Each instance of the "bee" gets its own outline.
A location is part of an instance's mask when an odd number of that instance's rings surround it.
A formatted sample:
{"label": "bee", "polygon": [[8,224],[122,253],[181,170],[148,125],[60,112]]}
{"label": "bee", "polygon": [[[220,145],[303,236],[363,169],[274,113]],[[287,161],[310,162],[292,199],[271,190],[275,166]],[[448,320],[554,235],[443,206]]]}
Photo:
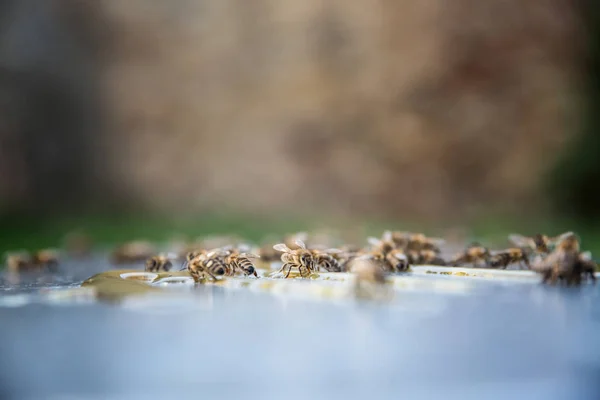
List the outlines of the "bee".
{"label": "bee", "polygon": [[349,262],[355,258],[359,255],[361,250],[356,246],[349,245],[345,245],[338,249],[329,249],[332,250],[339,250],[332,253],[330,250],[329,255],[335,260],[339,266],[341,272],[347,271],[348,269]]}
{"label": "bee", "polygon": [[131,241],[123,244],[114,249],[110,257],[112,263],[115,264],[134,263],[135,262],[144,261],[157,252],[154,247],[150,242],[138,240],[136,241]]}
{"label": "bee", "polygon": [[510,248],[508,249],[491,253],[488,262],[489,267],[497,268],[506,269],[509,264],[515,263],[519,263],[520,266],[525,265],[527,269],[530,269],[529,257],[529,253],[528,249],[522,248]]}
{"label": "bee", "polygon": [[353,293],[356,297],[371,300],[390,300],[393,296],[393,291],[386,286],[387,281],[386,277],[387,273],[377,263],[362,256],[359,256],[350,262],[349,269],[354,278],[354,282]]}
{"label": "bee", "polygon": [[479,266],[483,263],[486,267],[490,257],[490,253],[488,249],[478,243],[472,243],[462,252],[456,255],[448,264],[455,267],[466,264],[472,264],[472,266]]}
{"label": "bee", "polygon": [[32,260],[35,265],[42,267],[46,267],[50,271],[54,272],[57,268],[59,263],[59,252],[54,249],[43,249],[34,253]]}
{"label": "bee", "polygon": [[408,257],[404,254],[403,250],[397,249],[393,249],[385,255],[385,259],[386,265],[391,271],[396,272],[405,272],[409,270],[410,266]]}
{"label": "bee", "polygon": [[446,261],[442,258],[440,256],[435,250],[421,250],[419,253],[419,259],[418,264],[425,265],[431,265],[442,266],[446,265]]}
{"label": "bee", "polygon": [[343,269],[343,267],[336,255],[342,253],[342,250],[338,249],[312,249],[311,252],[314,259],[316,271],[317,270],[323,269],[329,272],[341,272]]}
{"label": "bee", "polygon": [[364,256],[360,256],[351,261],[349,267],[349,272],[355,275],[357,284],[366,283],[381,285],[386,283],[386,273],[377,263]]}
{"label": "bee", "polygon": [[573,284],[578,285],[581,281],[582,265],[580,261],[579,242],[576,236],[570,232],[562,235],[553,251],[547,257],[538,256],[532,265],[532,269],[542,275],[542,283],[557,284],[559,280],[563,280],[568,284]]}
{"label": "bee", "polygon": [[274,249],[282,253],[281,258],[283,265],[279,272],[284,273],[286,279],[290,274],[292,268],[297,268],[302,277],[308,277],[316,269],[315,261],[312,252],[306,248],[306,246],[302,240],[297,239],[295,242],[297,249],[293,250],[283,243],[277,244],[273,246]]}
{"label": "bee", "polygon": [[403,249],[396,248],[395,242],[392,239],[390,231],[385,231],[381,240],[371,237],[367,239],[372,248],[367,254],[367,257],[387,270],[391,272],[404,272],[408,270],[410,266],[410,259],[405,253]]}
{"label": "bee", "polygon": [[186,260],[187,268],[194,281],[198,283],[203,281],[210,277],[213,281],[217,281],[217,276],[223,276],[228,272],[228,267],[224,260],[224,258],[227,254],[220,250],[216,249],[208,252],[204,251],[194,252],[187,253]]}
{"label": "bee", "polygon": [[390,236],[391,232],[386,231],[380,240],[374,237],[368,237],[367,240],[370,246],[372,251],[376,252],[380,252],[384,255],[393,250],[397,248],[395,243]]}
{"label": "bee", "polygon": [[410,232],[396,231],[385,231],[382,236],[383,241],[392,241],[395,247],[400,248],[406,249],[409,243],[411,234]]}
{"label": "bee", "polygon": [[228,268],[227,275],[235,275],[239,270],[246,275],[253,275],[256,277],[258,277],[256,270],[251,260],[251,259],[260,258],[260,256],[252,253],[244,252],[240,252],[240,249],[226,249],[227,254],[224,261]]}
{"label": "bee", "polygon": [[428,237],[421,233],[416,233],[409,236],[408,240],[407,249],[412,250],[418,250],[416,251],[427,250],[432,251],[438,254],[442,253],[441,252],[441,246],[445,244],[445,240],[440,238]]}
{"label": "bee", "polygon": [[13,272],[20,272],[34,269],[36,266],[33,261],[31,254],[25,251],[19,251],[17,252],[11,252],[6,254],[5,259],[5,263],[8,271]]}
{"label": "bee", "polygon": [[543,275],[542,283],[556,284],[561,281],[570,286],[579,286],[584,278],[589,278],[594,284],[596,280],[595,273],[597,265],[592,259],[590,252],[580,252],[580,245],[577,237],[573,232],[568,232],[559,236],[556,240],[556,247],[546,258],[538,257],[531,269]]}
{"label": "bee", "polygon": [[145,270],[151,272],[157,272],[161,271],[168,272],[173,267],[172,263],[171,258],[163,254],[159,254],[161,255],[154,256],[147,259],[145,265]]}
{"label": "bee", "polygon": [[508,237],[509,241],[515,246],[523,248],[528,248],[534,251],[538,254],[549,254],[560,239],[574,233],[572,232],[566,232],[562,234],[552,238],[540,233],[538,233],[530,237],[525,236],[518,234],[510,234]]}

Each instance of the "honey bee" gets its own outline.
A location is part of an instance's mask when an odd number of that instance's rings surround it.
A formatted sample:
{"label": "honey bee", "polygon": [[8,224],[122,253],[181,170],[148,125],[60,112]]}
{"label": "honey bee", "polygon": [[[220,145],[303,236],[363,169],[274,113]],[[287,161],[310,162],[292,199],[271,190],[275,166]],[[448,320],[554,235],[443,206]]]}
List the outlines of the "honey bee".
{"label": "honey bee", "polygon": [[553,248],[561,238],[574,233],[572,232],[566,232],[562,234],[552,238],[540,233],[538,233],[530,237],[525,236],[518,234],[510,234],[508,237],[509,241],[514,245],[518,247],[524,248],[528,248],[532,250],[538,254],[547,254],[551,252]]}
{"label": "honey bee", "polygon": [[386,283],[386,273],[378,264],[367,257],[363,256],[360,256],[351,261],[349,267],[349,272],[355,275],[357,284],[365,283],[376,284],[378,285]]}
{"label": "honey bee", "polygon": [[244,252],[240,252],[240,248],[236,249],[230,248],[225,250],[227,254],[224,261],[228,268],[227,271],[227,275],[234,275],[240,271],[246,275],[253,275],[256,277],[258,277],[256,270],[251,260],[251,259],[260,258],[260,256],[252,253]]}
{"label": "honey bee", "polygon": [[428,237],[421,233],[417,233],[409,236],[407,247],[406,246],[407,250],[424,251],[431,251],[439,255],[441,252],[441,246],[445,244],[445,240],[440,238]]}
{"label": "honey bee", "polygon": [[306,246],[302,240],[297,239],[295,242],[297,249],[293,250],[283,243],[277,244],[273,246],[274,249],[282,253],[281,258],[283,265],[279,272],[284,273],[286,279],[290,274],[292,268],[296,268],[302,277],[308,277],[315,269],[315,261],[311,251],[306,248]]}
{"label": "honey bee", "polygon": [[136,241],[127,242],[114,249],[110,257],[112,264],[118,264],[133,263],[135,262],[144,261],[157,252],[154,247],[150,242],[138,240]]}
{"label": "honey bee", "polygon": [[596,280],[595,271],[598,265],[592,260],[590,252],[580,252],[580,245],[577,237],[573,232],[568,232],[559,236],[556,240],[556,247],[546,258],[538,257],[532,266],[533,270],[541,274],[543,277],[542,283],[548,283],[552,285],[562,282],[569,286],[578,286],[582,283],[583,279],[590,279],[594,284]]}
{"label": "honey bee", "polygon": [[383,241],[392,241],[397,248],[401,248],[406,249],[409,243],[411,234],[410,232],[396,231],[385,231],[382,236]]}
{"label": "honey bee", "polygon": [[146,260],[145,270],[151,272],[157,272],[161,271],[168,272],[173,267],[172,263],[171,258],[163,254],[151,257]]}
{"label": "honey bee", "polygon": [[386,231],[381,240],[371,237],[368,238],[368,242],[372,247],[372,249],[366,253],[367,258],[378,264],[385,269],[391,272],[404,272],[408,270],[410,266],[410,262],[409,258],[405,253],[403,249],[396,248],[395,243],[390,236],[391,232]]}
{"label": "honey bee", "polygon": [[578,239],[573,233],[569,232],[560,236],[554,250],[546,257],[538,257],[532,266],[532,270],[540,273],[543,277],[542,283],[556,284],[561,280],[565,281],[568,285],[579,285],[581,282],[581,277],[583,270],[583,262],[585,257],[580,256]]}
{"label": "honey bee", "polygon": [[218,276],[222,276],[226,274],[228,270],[228,267],[223,258],[228,254],[218,249],[207,252],[206,251],[192,252],[187,254],[186,259],[187,269],[195,282],[202,282],[209,277],[214,281],[216,281]]}
{"label": "honey bee", "polygon": [[435,250],[421,250],[419,253],[419,259],[418,264],[425,265],[431,265],[442,266],[446,265],[446,261],[442,258],[440,256]]}
{"label": "honey bee", "polygon": [[34,253],[32,260],[34,264],[41,267],[45,267],[49,270],[53,272],[57,269],[59,262],[59,252],[54,249],[43,249]]}
{"label": "honey bee", "polygon": [[520,266],[525,265],[527,269],[530,269],[529,256],[529,250],[522,248],[511,248],[504,250],[491,253],[488,262],[489,267],[497,268],[506,269],[509,264],[515,263],[519,263]]}
{"label": "honey bee", "polygon": [[361,250],[357,246],[349,245],[345,245],[340,247],[340,249],[332,249],[337,251],[327,253],[333,258],[334,258],[339,266],[341,272],[348,271],[349,262],[355,258],[360,254]]}
{"label": "honey bee", "polygon": [[342,253],[342,250],[338,249],[312,249],[311,252],[314,259],[315,265],[315,269],[318,270],[323,269],[329,272],[341,272],[343,269],[343,267],[336,255]]}
{"label": "honey bee", "polygon": [[395,242],[391,239],[390,232],[386,231],[382,237],[382,239],[378,239],[374,237],[367,237],[367,241],[371,247],[371,251],[380,252],[384,255],[392,250],[397,248]]}
{"label": "honey bee", "polygon": [[489,250],[485,247],[477,243],[472,243],[462,252],[456,255],[448,264],[455,267],[467,264],[471,264],[473,266],[481,266],[482,262],[486,267],[490,256]]}
{"label": "honey bee", "polygon": [[397,249],[393,249],[385,255],[386,266],[394,272],[405,272],[409,270],[410,266],[409,260],[402,250]]}
{"label": "honey bee", "polygon": [[363,256],[359,256],[350,262],[349,269],[354,278],[354,283],[353,292],[356,297],[371,300],[390,300],[393,296],[393,291],[388,288],[386,284],[386,272],[375,262]]}
{"label": "honey bee", "polygon": [[6,254],[5,259],[5,263],[8,271],[13,272],[20,272],[34,269],[36,266],[33,261],[31,254],[25,251],[19,251],[17,252],[11,252]]}

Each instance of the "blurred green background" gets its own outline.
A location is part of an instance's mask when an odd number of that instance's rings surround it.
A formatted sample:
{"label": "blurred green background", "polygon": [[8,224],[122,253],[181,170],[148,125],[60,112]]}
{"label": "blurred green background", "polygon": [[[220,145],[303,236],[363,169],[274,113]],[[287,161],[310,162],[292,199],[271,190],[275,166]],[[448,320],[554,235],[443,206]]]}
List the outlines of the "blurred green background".
{"label": "blurred green background", "polygon": [[368,5],[360,1],[305,2],[253,0],[151,2],[147,1],[7,0],[0,5],[0,250],[58,246],[67,232],[83,229],[100,245],[109,246],[134,237],[163,241],[182,234],[192,238],[207,234],[236,233],[256,241],[267,234],[326,227],[376,233],[385,228],[414,229],[437,234],[461,227],[468,238],[479,238],[503,246],[507,232],[556,234],[574,229],[582,236],[585,249],[600,251],[600,210],[596,205],[600,172],[598,127],[600,111],[600,7],[594,2],[543,0],[530,4],[517,1],[383,2]]}

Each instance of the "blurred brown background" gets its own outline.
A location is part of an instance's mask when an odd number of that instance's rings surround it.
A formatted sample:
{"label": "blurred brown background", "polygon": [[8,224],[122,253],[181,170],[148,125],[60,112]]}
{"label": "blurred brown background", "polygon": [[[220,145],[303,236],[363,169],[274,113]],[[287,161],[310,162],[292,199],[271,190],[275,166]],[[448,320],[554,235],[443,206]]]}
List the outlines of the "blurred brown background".
{"label": "blurred brown background", "polygon": [[382,215],[426,219],[471,215],[491,210],[517,213],[544,212],[552,204],[544,188],[546,177],[560,161],[565,150],[584,129],[589,32],[585,28],[583,3],[561,0],[464,0],[380,1],[188,0],[11,0],[0,4],[0,207],[6,212],[17,209],[29,212],[59,212],[92,209],[143,209],[157,211],[200,211],[226,208],[244,212],[285,211],[347,215]]}

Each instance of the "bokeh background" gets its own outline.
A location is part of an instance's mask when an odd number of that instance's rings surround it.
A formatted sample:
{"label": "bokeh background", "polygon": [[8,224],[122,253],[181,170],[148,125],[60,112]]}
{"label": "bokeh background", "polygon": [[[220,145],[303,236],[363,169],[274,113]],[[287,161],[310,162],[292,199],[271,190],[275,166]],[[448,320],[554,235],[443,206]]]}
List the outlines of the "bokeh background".
{"label": "bokeh background", "polygon": [[255,237],[270,231],[287,231],[311,225],[466,228],[475,233],[548,230],[551,235],[573,227],[592,236],[596,232],[600,140],[597,134],[600,86],[600,6],[595,1],[445,0],[218,0],[3,0],[0,5],[0,246],[4,248],[58,245],[63,234],[73,229],[86,229],[102,241],[116,241],[137,236],[160,239],[181,232],[188,234],[235,232]]}

